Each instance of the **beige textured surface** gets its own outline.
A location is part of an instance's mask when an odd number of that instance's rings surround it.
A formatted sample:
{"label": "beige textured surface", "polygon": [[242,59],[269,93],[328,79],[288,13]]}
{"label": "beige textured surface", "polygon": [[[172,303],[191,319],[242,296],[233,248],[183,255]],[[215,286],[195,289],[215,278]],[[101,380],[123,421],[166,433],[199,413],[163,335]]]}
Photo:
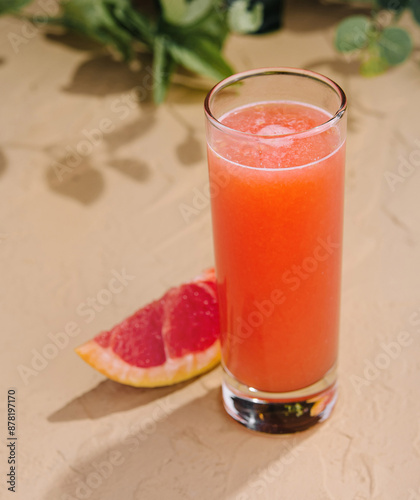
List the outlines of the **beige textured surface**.
{"label": "beige textured surface", "polygon": [[[361,79],[353,65],[338,61],[332,47],[333,25],[343,15],[341,9],[307,7],[301,14],[289,9],[284,31],[255,38],[232,37],[226,51],[238,70],[271,65],[299,66],[328,74],[346,89],[350,102],[346,198],[344,267],[340,367],[340,400],[331,420],[318,428],[294,437],[271,438],[250,433],[227,418],[220,407],[220,369],[171,389],[137,390],[108,381],[78,359],[72,348],[115,323],[171,286],[193,277],[212,262],[210,215],[207,200],[187,222],[178,210],[181,203],[191,204],[206,181],[202,102],[204,93],[174,86],[168,102],[156,110],[144,102],[134,105],[129,92],[137,84],[141,92],[148,84],[148,72],[131,73],[96,49],[90,50],[69,37],[51,40],[38,33],[13,50],[7,34],[21,32],[21,24],[9,18],[1,20],[0,45],[1,153],[0,157],[1,351],[1,416],[0,494],[2,498],[57,500],[87,498],[94,500],[213,500],[282,499],[314,500],[420,499],[420,263],[419,254],[420,224],[420,71],[416,58],[376,79]],[[5,400],[7,387],[18,388],[18,494],[6,492]],[[66,154],[66,147],[80,147],[84,130],[90,131],[106,123],[107,131],[86,156],[59,181],[52,165]],[[43,366],[23,377],[19,374],[51,340],[49,336],[65,331],[61,346]],[[104,292],[116,272],[129,274],[120,293]],[[408,163],[398,183],[391,187],[385,173],[396,173],[404,158]],[[87,301],[97,296],[108,305],[89,315]],[[391,354],[387,354],[387,345],[400,341]]]}

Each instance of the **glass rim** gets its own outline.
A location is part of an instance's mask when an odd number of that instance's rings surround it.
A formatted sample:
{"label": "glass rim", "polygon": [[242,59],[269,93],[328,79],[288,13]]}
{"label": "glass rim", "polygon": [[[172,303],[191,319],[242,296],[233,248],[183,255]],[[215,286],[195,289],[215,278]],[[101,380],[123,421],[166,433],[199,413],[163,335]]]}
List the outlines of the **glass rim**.
{"label": "glass rim", "polygon": [[[290,67],[267,67],[263,68],[258,68],[237,73],[222,80],[213,87],[208,93],[204,102],[204,107],[206,116],[210,123],[221,131],[230,134],[240,135],[244,137],[263,138],[271,139],[278,138],[306,137],[306,136],[320,133],[334,126],[343,116],[347,108],[347,98],[345,93],[339,85],[329,78],[319,73],[308,70]],[[310,78],[319,82],[322,82],[334,90],[340,99],[340,104],[338,109],[333,116],[321,124],[299,132],[293,132],[289,134],[274,134],[262,135],[249,132],[240,131],[226,125],[221,122],[212,114],[210,101],[220,91],[233,84],[246,79],[258,76],[273,75],[282,75],[286,75]],[[264,102],[271,102],[264,98]]]}

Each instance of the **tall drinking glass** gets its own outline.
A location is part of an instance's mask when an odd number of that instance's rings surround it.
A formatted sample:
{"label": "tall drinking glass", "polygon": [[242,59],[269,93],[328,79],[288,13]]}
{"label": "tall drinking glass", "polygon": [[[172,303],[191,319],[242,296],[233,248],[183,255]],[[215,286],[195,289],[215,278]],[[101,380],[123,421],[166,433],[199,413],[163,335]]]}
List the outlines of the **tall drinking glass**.
{"label": "tall drinking glass", "polygon": [[220,307],[224,406],[229,415],[248,428],[269,433],[288,433],[303,430],[328,417],[337,398],[336,372],[339,320],[346,120],[346,96],[339,86],[324,76],[305,70],[286,68],[268,68],[244,72],[225,79],[212,89],[205,100],[207,142],[216,272]]}

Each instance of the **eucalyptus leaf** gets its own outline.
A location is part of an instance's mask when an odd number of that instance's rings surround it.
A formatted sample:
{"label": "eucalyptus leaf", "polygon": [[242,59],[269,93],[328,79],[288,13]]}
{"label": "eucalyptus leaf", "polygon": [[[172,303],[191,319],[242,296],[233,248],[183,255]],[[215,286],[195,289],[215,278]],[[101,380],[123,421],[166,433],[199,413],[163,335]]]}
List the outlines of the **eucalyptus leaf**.
{"label": "eucalyptus leaf", "polygon": [[420,24],[420,0],[410,0],[409,3],[409,7],[411,10],[414,18],[417,23]]}
{"label": "eucalyptus leaf", "polygon": [[369,17],[359,15],[349,17],[340,23],[337,29],[335,41],[335,45],[338,51],[345,53],[364,48],[366,47],[369,41],[369,34],[372,27]]}
{"label": "eucalyptus leaf", "polygon": [[382,31],[378,41],[381,57],[385,59],[391,66],[399,64],[406,60],[412,52],[412,41],[410,36],[407,31],[399,27],[391,26],[392,27],[387,27]]}
{"label": "eucalyptus leaf", "polygon": [[242,34],[255,32],[261,27],[264,17],[264,5],[260,2],[255,3],[250,9],[249,0],[236,0],[229,6],[228,13],[228,23],[231,30],[237,33],[242,33]]}
{"label": "eucalyptus leaf", "polygon": [[32,0],[0,0],[0,14],[11,13],[16,13],[21,9],[30,3],[31,3]]}
{"label": "eucalyptus leaf", "polygon": [[364,59],[361,64],[360,68],[360,72],[363,76],[368,77],[378,76],[386,71],[389,67],[389,65],[385,59],[381,56],[379,47],[375,41],[370,46]]}
{"label": "eucalyptus leaf", "polygon": [[225,61],[216,45],[208,40],[200,38],[195,39],[191,39],[183,45],[179,45],[175,43],[170,43],[167,48],[175,61],[193,72],[204,75],[216,80],[221,80],[232,74],[233,71],[229,64]]}
{"label": "eucalyptus leaf", "polygon": [[171,24],[182,26],[193,24],[197,22],[201,19],[214,7],[215,1],[213,0],[159,0],[163,11],[163,16],[166,21]]}

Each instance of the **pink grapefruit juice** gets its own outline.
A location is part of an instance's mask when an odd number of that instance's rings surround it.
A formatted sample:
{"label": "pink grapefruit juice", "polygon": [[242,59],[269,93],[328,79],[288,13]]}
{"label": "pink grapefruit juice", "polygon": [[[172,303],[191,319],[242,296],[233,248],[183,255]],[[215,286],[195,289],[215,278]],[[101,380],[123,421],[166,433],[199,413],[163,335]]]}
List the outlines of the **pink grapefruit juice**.
{"label": "pink grapefruit juice", "polygon": [[319,108],[297,102],[275,101],[257,103],[234,109],[218,120],[232,130],[259,136],[252,144],[224,133],[208,147],[210,185],[222,186],[212,198],[212,219],[221,321],[222,358],[225,369],[238,381],[257,390],[280,393],[298,390],[316,383],[333,367],[337,357],[339,316],[344,168],[344,142],[337,127],[330,127],[317,134],[315,129],[332,117]]}

